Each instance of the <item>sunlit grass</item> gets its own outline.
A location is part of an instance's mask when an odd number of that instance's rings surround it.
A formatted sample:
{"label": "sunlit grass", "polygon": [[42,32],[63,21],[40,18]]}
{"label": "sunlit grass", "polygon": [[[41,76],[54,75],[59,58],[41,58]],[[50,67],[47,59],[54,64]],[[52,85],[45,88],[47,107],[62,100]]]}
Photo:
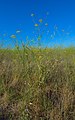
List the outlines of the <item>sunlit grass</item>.
{"label": "sunlit grass", "polygon": [[2,119],[3,115],[5,120],[7,119],[9,120],[13,119],[22,120],[45,120],[43,119],[50,120],[70,120],[74,119],[75,110],[74,106],[75,98],[75,49],[74,47],[64,48],[65,49],[59,48],[44,48],[46,49],[40,48],[41,49],[23,46],[22,50],[18,47],[11,50],[12,49],[0,49],[0,119]]}

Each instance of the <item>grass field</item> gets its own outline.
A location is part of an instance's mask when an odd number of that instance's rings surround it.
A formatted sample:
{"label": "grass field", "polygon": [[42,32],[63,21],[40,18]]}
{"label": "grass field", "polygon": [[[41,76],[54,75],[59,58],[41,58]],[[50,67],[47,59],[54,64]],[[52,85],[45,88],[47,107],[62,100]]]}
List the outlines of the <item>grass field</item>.
{"label": "grass field", "polygon": [[46,49],[40,48],[34,48],[23,46],[22,50],[18,47],[11,50],[12,49],[0,49],[0,120],[75,120],[75,47],[62,48],[56,47],[58,48],[44,48]]}

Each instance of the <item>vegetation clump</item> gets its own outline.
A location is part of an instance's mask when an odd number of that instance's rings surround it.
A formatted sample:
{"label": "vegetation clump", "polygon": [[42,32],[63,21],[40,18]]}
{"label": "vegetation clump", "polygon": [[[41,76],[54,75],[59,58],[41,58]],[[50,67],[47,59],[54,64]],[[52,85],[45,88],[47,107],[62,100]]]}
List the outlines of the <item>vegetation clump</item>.
{"label": "vegetation clump", "polygon": [[11,49],[0,49],[0,120],[74,120],[75,118],[75,49],[74,47],[64,48],[44,48],[46,49],[40,48],[35,48],[24,46],[21,50],[19,46],[17,48]]}

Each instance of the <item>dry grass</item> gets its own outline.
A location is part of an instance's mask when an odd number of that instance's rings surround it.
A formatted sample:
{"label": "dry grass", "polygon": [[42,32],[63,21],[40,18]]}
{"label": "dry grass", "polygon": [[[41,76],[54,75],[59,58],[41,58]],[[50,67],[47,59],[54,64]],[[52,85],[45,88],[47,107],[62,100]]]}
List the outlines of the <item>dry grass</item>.
{"label": "dry grass", "polygon": [[2,49],[0,51],[0,120],[75,120],[75,48],[69,48],[61,49],[63,48],[43,49],[32,48],[24,47],[21,51],[18,46],[18,48],[13,50],[5,49],[6,50]]}

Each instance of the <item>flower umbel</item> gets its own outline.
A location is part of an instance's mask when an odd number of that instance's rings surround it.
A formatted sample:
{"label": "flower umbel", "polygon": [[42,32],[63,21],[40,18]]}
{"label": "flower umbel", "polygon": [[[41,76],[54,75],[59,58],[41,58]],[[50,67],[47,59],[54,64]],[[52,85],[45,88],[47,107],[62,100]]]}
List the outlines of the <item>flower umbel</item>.
{"label": "flower umbel", "polygon": [[39,22],[42,23],[44,21],[41,19],[39,19]]}
{"label": "flower umbel", "polygon": [[40,25],[36,24],[33,26],[37,27]]}
{"label": "flower umbel", "polygon": [[14,35],[9,36],[12,38],[16,38],[16,36]]}

